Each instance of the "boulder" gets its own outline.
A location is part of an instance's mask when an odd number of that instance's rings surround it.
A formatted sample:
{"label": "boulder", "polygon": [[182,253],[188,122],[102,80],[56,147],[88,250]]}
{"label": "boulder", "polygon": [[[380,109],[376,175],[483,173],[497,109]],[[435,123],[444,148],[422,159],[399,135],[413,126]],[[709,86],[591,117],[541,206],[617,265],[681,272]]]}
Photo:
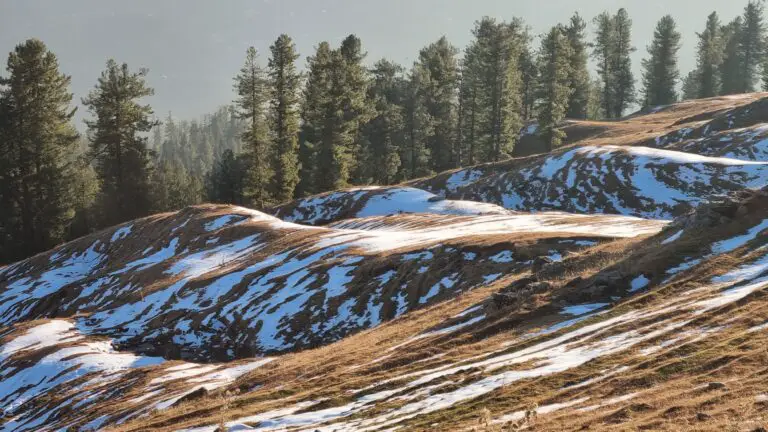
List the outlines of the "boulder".
{"label": "boulder", "polygon": [[547,282],[534,282],[527,285],[523,290],[526,294],[536,294],[551,291],[553,287],[551,283]]}
{"label": "boulder", "polygon": [[172,407],[175,407],[187,402],[199,399],[204,397],[208,395],[208,391],[205,387],[201,387],[175,401]]}
{"label": "boulder", "polygon": [[519,297],[513,294],[501,293],[494,293],[492,296],[492,302],[496,309],[503,309],[517,305],[519,301]]}
{"label": "boulder", "polygon": [[515,293],[523,289],[530,284],[538,281],[538,278],[534,277],[524,277],[517,280],[501,290],[500,293]]}
{"label": "boulder", "polygon": [[710,382],[707,386],[708,391],[709,390],[716,390],[727,389],[727,387],[724,383],[720,382]]}
{"label": "boulder", "polygon": [[603,272],[597,275],[595,279],[595,285],[604,286],[610,288],[620,286],[624,278],[623,274],[617,270],[613,270],[611,271]]}
{"label": "boulder", "polygon": [[536,258],[535,258],[532,265],[531,270],[534,274],[540,272],[546,265],[551,264],[554,262],[552,259],[546,256],[540,256]]}

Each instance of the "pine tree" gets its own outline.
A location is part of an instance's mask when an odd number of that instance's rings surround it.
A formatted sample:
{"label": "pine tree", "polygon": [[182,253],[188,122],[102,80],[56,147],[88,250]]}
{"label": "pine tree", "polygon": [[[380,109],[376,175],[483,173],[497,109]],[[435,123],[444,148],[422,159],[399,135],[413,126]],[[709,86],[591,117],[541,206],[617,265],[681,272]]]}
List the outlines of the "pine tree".
{"label": "pine tree", "polygon": [[327,42],[323,42],[317,47],[315,55],[308,58],[308,77],[304,87],[301,108],[301,125],[299,139],[300,180],[295,191],[295,196],[299,197],[313,194],[319,191],[316,182],[317,155],[322,138],[325,125],[326,109],[330,96],[331,48]]}
{"label": "pine tree", "polygon": [[267,79],[263,68],[259,65],[257,51],[253,46],[247,50],[246,59],[244,65],[235,79],[235,89],[238,97],[235,103],[237,107],[239,117],[248,123],[246,129],[242,134],[242,138],[245,145],[248,164],[246,180],[245,194],[249,202],[261,209],[274,202],[270,192],[271,180],[273,175],[270,164],[273,149],[269,146],[265,113],[265,106],[267,99]]}
{"label": "pine tree", "polygon": [[178,161],[163,161],[152,171],[151,180],[151,189],[153,206],[151,211],[157,213],[162,212],[175,211],[191,205],[199,204],[202,200],[202,184],[198,177],[191,175]]}
{"label": "pine tree", "polygon": [[631,44],[631,30],[632,22],[626,10],[622,8],[613,17],[606,11],[594,19],[597,30],[593,54],[598,63],[598,73],[603,82],[603,96],[604,110],[608,118],[620,118],[628,106],[636,101],[634,82],[630,55],[636,50]]}
{"label": "pine tree", "polygon": [[424,82],[428,79],[424,69],[414,65],[410,74],[410,78],[407,83],[404,106],[405,114],[405,145],[401,147],[401,154],[400,158],[402,162],[400,178],[405,179],[411,179],[426,176],[432,174],[430,161],[431,157],[430,150],[427,146],[427,138],[433,134],[434,124],[423,100],[421,89],[425,86]]}
{"label": "pine tree", "polygon": [[723,45],[722,30],[719,18],[715,11],[708,17],[705,30],[698,34],[697,61],[697,70],[690,75],[688,80],[689,88],[696,82],[698,90],[698,95],[684,94],[684,98],[689,99],[714,97],[720,93],[721,83],[720,68],[723,61]]}
{"label": "pine tree", "polygon": [[399,144],[403,142],[404,131],[403,102],[405,87],[405,83],[401,75],[403,71],[402,67],[386,60],[379,60],[372,70],[373,80],[368,92],[369,105],[375,107],[376,116],[364,127],[364,135],[369,151],[368,157],[365,161],[365,171],[374,184],[393,184],[398,178],[401,164]]}
{"label": "pine tree", "polygon": [[282,34],[271,47],[271,57],[269,61],[269,72],[271,89],[270,108],[271,134],[274,141],[275,157],[273,164],[275,174],[273,190],[278,201],[287,201],[292,199],[299,179],[298,135],[299,125],[298,105],[299,99],[298,93],[301,78],[296,68],[295,63],[299,56],[296,52],[295,45],[289,36]]}
{"label": "pine tree", "polygon": [[65,239],[74,214],[74,191],[76,180],[70,155],[76,151],[79,137],[71,123],[75,110],[71,107],[72,95],[69,91],[70,77],[59,72],[57,58],[40,40],[30,39],[19,45],[9,55],[7,63],[8,78],[0,78],[0,262],[21,258],[54,246]]}
{"label": "pine tree", "polygon": [[615,99],[616,75],[613,66],[613,57],[615,50],[616,41],[615,32],[615,23],[613,17],[607,12],[603,12],[594,19],[594,24],[597,28],[595,40],[593,47],[593,56],[597,62],[597,71],[602,83],[602,90],[601,99],[603,103],[602,111],[606,117],[611,118],[613,113],[613,108]]}
{"label": "pine tree", "polygon": [[621,7],[614,18],[615,41],[614,52],[612,56],[613,62],[611,67],[615,76],[615,83],[613,111],[612,115],[615,119],[622,117],[625,110],[636,101],[635,88],[635,81],[633,77],[630,54],[636,50],[631,43],[631,30],[632,22],[624,8]]}
{"label": "pine tree", "polygon": [[699,70],[690,71],[689,74],[682,79],[682,101],[690,100],[699,98],[702,93],[700,86],[704,84],[700,80],[701,74]]}
{"label": "pine tree", "polygon": [[150,156],[145,135],[157,124],[152,119],[153,111],[149,105],[140,105],[139,100],[154,93],[152,88],[148,87],[145,80],[148,70],[142,68],[137,72],[131,72],[126,64],[119,65],[113,60],[109,60],[95,87],[83,102],[95,118],[86,121],[91,141],[90,155],[94,160],[96,172],[101,183],[98,205],[105,225],[110,225],[145,216],[150,213],[151,202],[149,188]]}
{"label": "pine tree", "polygon": [[87,153],[78,156],[74,161],[75,167],[77,173],[74,185],[73,204],[75,215],[70,225],[67,237],[70,239],[76,239],[91,233],[100,227],[98,217],[98,210],[95,208],[99,192],[99,183],[97,174],[92,165],[88,162]]}
{"label": "pine tree", "polygon": [[557,25],[543,39],[539,55],[540,69],[540,78],[539,97],[541,101],[538,118],[538,133],[547,145],[549,151],[559,146],[565,138],[565,133],[559,128],[560,124],[565,118],[567,111],[569,99],[573,91],[570,86],[569,67],[572,56],[571,47],[563,27]]}
{"label": "pine tree", "polygon": [[643,103],[645,107],[671,104],[677,101],[678,97],[676,88],[680,73],[677,66],[678,54],[681,44],[681,35],[677,30],[675,20],[668,14],[658,22],[652,43],[648,48],[650,58],[642,60],[644,90],[643,88],[644,99]]}
{"label": "pine tree", "polygon": [[321,141],[317,151],[317,162],[315,168],[316,185],[321,192],[347,187],[353,175],[359,175],[357,160],[361,153],[361,126],[366,123],[370,115],[365,103],[367,80],[362,63],[364,56],[359,39],[351,34],[342,43],[340,49],[331,52],[329,68],[328,68],[330,84],[328,97],[324,104],[324,118]]}
{"label": "pine tree", "polygon": [[364,146],[362,127],[375,115],[372,109],[367,103],[367,87],[370,81],[367,70],[363,64],[366,54],[362,49],[361,39],[354,35],[350,35],[342,41],[339,51],[344,62],[345,75],[343,84],[344,88],[343,97],[338,102],[344,101],[343,105],[345,128],[350,128],[347,149],[349,153],[349,176],[342,183],[345,187],[348,183],[361,184],[366,183],[364,161],[370,150]]}
{"label": "pine tree", "polygon": [[569,24],[566,28],[566,35],[571,46],[571,54],[569,75],[570,85],[573,91],[569,99],[567,117],[577,119],[586,119],[589,95],[591,83],[588,68],[588,57],[586,37],[586,23],[577,12],[572,17]]}
{"label": "pine tree", "polygon": [[[457,149],[461,156],[459,160],[473,166],[481,159],[478,154],[480,136],[479,127],[485,114],[487,105],[484,101],[485,91],[482,78],[483,64],[482,58],[484,55],[480,40],[475,40],[467,47],[461,65],[461,76],[458,101],[461,108],[458,120],[457,143]],[[479,33],[482,23],[476,23],[475,34]]]}
{"label": "pine tree", "polygon": [[524,123],[523,112],[524,95],[522,91],[524,84],[520,61],[525,47],[529,44],[529,37],[522,20],[516,20],[504,28],[505,36],[504,63],[501,90],[500,113],[497,118],[499,131],[492,156],[492,161],[500,161],[511,156]]}
{"label": "pine tree", "polygon": [[527,44],[523,46],[519,60],[519,65],[521,73],[521,91],[522,113],[522,121],[530,121],[534,116],[534,110],[536,103],[536,85],[538,81],[538,68],[531,50]]}
{"label": "pine tree", "polygon": [[604,104],[602,99],[603,95],[603,82],[598,78],[596,78],[590,82],[590,88],[588,100],[587,117],[590,120],[598,120],[606,117],[604,110]]}
{"label": "pine tree", "polygon": [[456,120],[456,92],[458,81],[458,63],[456,57],[459,51],[449,43],[446,38],[442,37],[436,42],[421,50],[416,67],[421,78],[418,83],[417,95],[430,119],[433,126],[426,137],[426,146],[430,151],[432,169],[438,172],[457,167],[454,151],[454,136]]}
{"label": "pine tree", "polygon": [[727,95],[741,93],[743,87],[744,79],[742,75],[743,71],[742,66],[742,59],[740,51],[740,44],[742,39],[743,25],[742,18],[738,17],[722,28],[723,47],[724,47],[723,61],[720,68],[721,82],[721,94]]}
{"label": "pine tree", "polygon": [[243,205],[245,201],[244,194],[245,165],[243,159],[236,157],[232,149],[226,149],[209,174],[206,182],[207,192],[207,198],[210,202],[239,205]]}
{"label": "pine tree", "polygon": [[[497,161],[507,157],[512,151],[522,124],[524,97],[522,93],[525,85],[520,65],[521,57],[529,39],[521,20],[516,19],[509,23],[497,23],[494,19],[486,17],[475,24],[473,32],[475,39],[466,50],[465,58],[462,64],[462,85],[460,89],[460,104],[462,108],[462,122],[457,140],[465,144],[453,150],[455,154],[461,153],[470,164],[478,162]],[[462,161],[458,157],[454,157],[459,166]]]}
{"label": "pine tree", "polygon": [[740,93],[750,93],[755,91],[756,83],[758,79],[758,67],[764,63],[765,53],[765,26],[763,17],[764,9],[763,0],[751,0],[746,7],[743,16],[743,25],[738,47],[739,56],[741,61],[741,73],[742,83],[740,89]]}

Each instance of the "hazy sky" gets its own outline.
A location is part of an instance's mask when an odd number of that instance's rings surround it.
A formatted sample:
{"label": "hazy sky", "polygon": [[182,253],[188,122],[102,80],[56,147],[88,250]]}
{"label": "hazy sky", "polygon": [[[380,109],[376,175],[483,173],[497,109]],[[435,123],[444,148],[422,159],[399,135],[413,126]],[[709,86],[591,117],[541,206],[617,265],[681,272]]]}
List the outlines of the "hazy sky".
{"label": "hazy sky", "polygon": [[[233,100],[232,79],[244,60],[246,48],[253,44],[261,53],[265,65],[269,45],[282,32],[294,38],[301,56],[301,66],[318,42],[327,40],[336,46],[347,34],[356,33],[362,40],[369,64],[382,56],[410,66],[420,48],[444,35],[460,49],[469,42],[474,21],[485,15],[507,20],[515,16],[523,17],[535,34],[540,34],[558,22],[566,22],[576,9],[589,21],[601,11],[627,8],[634,22],[633,36],[637,51],[633,64],[639,78],[639,61],[644,56],[656,22],[664,14],[673,14],[684,37],[679,67],[684,75],[694,66],[695,32],[701,30],[709,13],[716,9],[725,21],[741,13],[746,0],[371,0],[0,0],[0,50],[3,54],[1,73],[5,75],[5,54],[26,38],[39,37],[57,54],[63,71],[73,77],[73,90],[78,101],[93,87],[108,58],[127,63],[133,68],[146,67],[150,69],[149,82],[157,92],[149,101],[162,118],[171,110],[175,117],[191,120]],[[82,109],[78,116],[78,127],[82,127]]]}

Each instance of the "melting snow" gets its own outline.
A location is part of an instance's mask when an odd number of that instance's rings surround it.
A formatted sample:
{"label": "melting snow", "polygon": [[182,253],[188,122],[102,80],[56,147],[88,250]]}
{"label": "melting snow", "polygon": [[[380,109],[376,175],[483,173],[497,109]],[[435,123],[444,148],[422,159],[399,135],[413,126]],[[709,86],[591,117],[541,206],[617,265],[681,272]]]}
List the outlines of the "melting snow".
{"label": "melting snow", "polygon": [[563,308],[562,314],[565,314],[578,316],[590,313],[597,310],[601,309],[609,305],[608,303],[596,303],[592,304],[588,304],[576,305]]}
{"label": "melting snow", "polygon": [[680,238],[684,232],[684,230],[681,230],[676,233],[663,241],[661,245],[666,245],[674,242]]}
{"label": "melting snow", "polygon": [[631,287],[629,291],[633,293],[645,288],[649,285],[650,281],[645,275],[641,275],[631,281]]}
{"label": "melting snow", "polygon": [[716,243],[712,247],[713,253],[718,254],[729,253],[745,245],[752,240],[756,238],[757,235],[768,228],[768,219],[765,219],[759,224],[749,230],[746,234]]}

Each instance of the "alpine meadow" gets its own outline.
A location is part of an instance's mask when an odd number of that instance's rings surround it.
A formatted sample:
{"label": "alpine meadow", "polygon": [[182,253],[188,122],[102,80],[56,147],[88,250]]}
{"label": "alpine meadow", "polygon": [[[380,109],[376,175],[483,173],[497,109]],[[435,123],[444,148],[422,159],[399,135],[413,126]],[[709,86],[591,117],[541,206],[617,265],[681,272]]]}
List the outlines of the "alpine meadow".
{"label": "alpine meadow", "polygon": [[[0,1],[0,43],[13,39],[0,80],[0,432],[35,431],[183,432],[528,431],[766,431],[768,427],[768,25],[764,0],[682,0],[674,6],[658,0],[586,3],[569,1],[566,16],[558,12],[562,2],[476,0],[421,3],[322,0],[202,2],[87,0]],[[469,9],[479,17],[456,43],[452,31]],[[220,57],[238,58],[222,81]],[[424,47],[402,45],[430,34]],[[211,91],[228,104],[208,104]],[[185,118],[173,111],[210,113]]]}

